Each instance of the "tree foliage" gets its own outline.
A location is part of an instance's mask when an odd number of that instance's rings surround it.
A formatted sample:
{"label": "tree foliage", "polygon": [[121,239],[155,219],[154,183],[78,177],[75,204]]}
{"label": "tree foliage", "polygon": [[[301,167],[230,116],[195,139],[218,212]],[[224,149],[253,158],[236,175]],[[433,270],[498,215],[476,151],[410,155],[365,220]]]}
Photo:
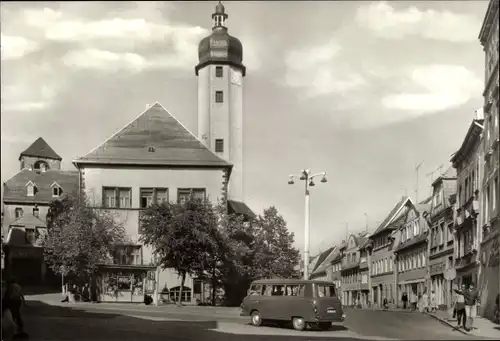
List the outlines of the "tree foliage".
{"label": "tree foliage", "polygon": [[89,206],[84,198],[63,197],[63,199],[54,201],[50,204],[47,220],[48,229],[43,242],[45,260],[53,271],[65,275],[71,275],[83,279],[89,279],[98,270],[98,264],[108,262],[110,258],[110,252],[113,246],[123,241],[124,235],[124,230],[122,225],[116,222],[113,216],[103,211],[95,209]]}
{"label": "tree foliage", "polygon": [[217,262],[218,249],[220,244],[215,233],[217,229],[217,217],[212,206],[208,200],[202,201],[191,197],[183,203],[173,203],[165,202],[153,205],[145,209],[141,216],[141,242],[153,248],[159,263],[163,268],[174,268],[181,277],[180,300],[187,275],[192,275],[204,273],[214,267],[214,262]]}

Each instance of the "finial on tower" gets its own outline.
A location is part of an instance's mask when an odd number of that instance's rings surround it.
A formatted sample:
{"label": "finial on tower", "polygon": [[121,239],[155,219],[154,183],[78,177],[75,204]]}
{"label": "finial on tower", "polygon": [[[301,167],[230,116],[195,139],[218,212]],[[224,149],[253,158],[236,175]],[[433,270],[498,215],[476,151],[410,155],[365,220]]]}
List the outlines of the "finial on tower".
{"label": "finial on tower", "polygon": [[225,23],[225,22],[228,17],[228,16],[225,12],[225,8],[221,1],[219,1],[215,8],[215,13],[212,14],[213,24],[213,29],[222,28],[226,28]]}

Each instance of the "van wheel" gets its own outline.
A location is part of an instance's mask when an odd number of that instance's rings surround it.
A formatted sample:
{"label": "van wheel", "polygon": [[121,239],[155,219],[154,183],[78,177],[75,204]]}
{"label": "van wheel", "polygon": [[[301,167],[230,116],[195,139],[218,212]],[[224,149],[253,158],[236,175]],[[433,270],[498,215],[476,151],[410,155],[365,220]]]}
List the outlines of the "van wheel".
{"label": "van wheel", "polygon": [[257,327],[261,325],[262,323],[262,318],[259,312],[260,311],[255,310],[251,312],[251,323],[252,325]]}
{"label": "van wheel", "polygon": [[306,323],[304,319],[305,318],[299,317],[293,317],[292,320],[292,324],[294,329],[299,331],[303,331],[306,327]]}

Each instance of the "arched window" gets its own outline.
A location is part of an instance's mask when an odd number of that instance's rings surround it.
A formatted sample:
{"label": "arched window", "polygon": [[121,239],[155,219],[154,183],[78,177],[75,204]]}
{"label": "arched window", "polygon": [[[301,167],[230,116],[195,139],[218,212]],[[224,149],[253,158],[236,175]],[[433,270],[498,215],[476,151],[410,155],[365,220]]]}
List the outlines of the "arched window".
{"label": "arched window", "polygon": [[[181,302],[190,302],[191,300],[191,288],[187,287],[183,287],[182,297],[180,299]],[[175,301],[175,302],[179,301],[180,290],[180,286],[169,289],[171,290],[170,291],[170,297],[171,301]]]}
{"label": "arched window", "polygon": [[17,219],[23,216],[23,209],[18,207],[18,208],[15,209],[15,218]]}
{"label": "arched window", "polygon": [[35,161],[34,168],[35,170],[39,170],[43,172],[49,169],[49,168],[48,164],[44,161],[37,161],[36,163]]}

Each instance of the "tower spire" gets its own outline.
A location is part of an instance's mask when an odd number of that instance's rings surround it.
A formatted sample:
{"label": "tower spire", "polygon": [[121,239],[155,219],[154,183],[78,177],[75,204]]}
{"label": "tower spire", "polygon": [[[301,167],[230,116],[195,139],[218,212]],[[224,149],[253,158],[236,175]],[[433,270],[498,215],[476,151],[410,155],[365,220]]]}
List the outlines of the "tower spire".
{"label": "tower spire", "polygon": [[228,16],[225,12],[225,8],[221,1],[219,1],[215,8],[215,12],[212,14],[213,24],[213,30],[219,29],[222,28],[226,28],[225,22],[228,17]]}

